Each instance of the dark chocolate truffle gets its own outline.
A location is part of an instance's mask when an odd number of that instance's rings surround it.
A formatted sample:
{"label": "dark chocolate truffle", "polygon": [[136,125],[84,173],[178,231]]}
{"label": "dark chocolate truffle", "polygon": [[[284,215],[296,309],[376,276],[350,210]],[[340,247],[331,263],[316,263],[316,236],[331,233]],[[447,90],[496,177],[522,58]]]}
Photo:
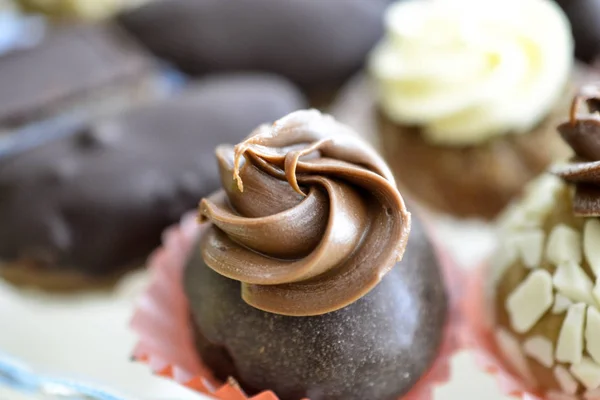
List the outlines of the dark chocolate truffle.
{"label": "dark chocolate truffle", "polygon": [[[61,137],[39,146],[0,157],[0,259],[4,264],[3,273],[16,273],[33,265],[36,275],[61,273],[101,277],[139,263],[158,244],[162,230],[179,219],[183,213],[195,207],[199,199],[218,188],[219,181],[213,150],[221,141],[238,141],[247,132],[259,124],[271,121],[305,104],[294,86],[282,78],[266,75],[248,74],[212,77],[199,82],[174,98],[140,108],[91,124],[75,124],[57,135]],[[40,126],[41,135],[55,135]]]}
{"label": "dark chocolate truffle", "polygon": [[174,63],[188,73],[196,75],[213,71],[236,70],[257,70],[277,73],[287,77],[306,89],[312,90],[336,86],[344,81],[361,67],[367,54],[382,34],[385,2],[366,0],[323,1],[239,0],[172,0],[153,2],[123,14],[119,18],[121,24],[157,55]]}
{"label": "dark chocolate truffle", "polygon": [[388,169],[379,156],[345,127],[315,111],[299,111],[279,120],[272,127],[264,126],[235,148],[223,146],[217,150],[224,189],[200,203],[200,216],[211,222],[201,233],[198,245],[185,270],[184,285],[190,303],[198,350],[204,362],[220,378],[234,377],[247,392],[272,390],[283,400],[359,399],[394,400],[407,393],[431,366],[438,353],[447,319],[447,299],[438,259],[420,221],[415,219],[408,238],[411,222]]}

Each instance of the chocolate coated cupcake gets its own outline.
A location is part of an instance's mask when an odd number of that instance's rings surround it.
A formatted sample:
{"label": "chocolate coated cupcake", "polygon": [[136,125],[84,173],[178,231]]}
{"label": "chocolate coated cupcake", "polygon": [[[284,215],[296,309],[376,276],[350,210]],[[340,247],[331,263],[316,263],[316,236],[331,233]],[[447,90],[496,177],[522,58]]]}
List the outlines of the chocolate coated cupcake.
{"label": "chocolate coated cupcake", "polygon": [[119,18],[120,23],[158,56],[173,63],[189,74],[199,75],[211,72],[250,70],[265,71],[280,74],[290,79],[303,88],[314,105],[328,104],[340,85],[361,68],[367,54],[382,34],[382,18],[385,1],[346,0],[342,2],[323,1],[237,0],[171,0],[153,2],[122,14]]}
{"label": "chocolate coated cupcake", "polygon": [[[585,95],[575,100],[570,121],[559,125],[559,131],[577,155],[570,163],[553,166],[552,171],[564,180],[550,176],[540,179],[523,201],[514,206],[505,218],[502,247],[494,259],[491,305],[495,317],[493,323],[498,347],[514,370],[536,391],[546,396],[573,396],[568,398],[595,398],[600,388],[600,259],[600,192],[598,179],[600,156],[600,119],[597,113],[600,96],[599,88],[588,88]],[[590,99],[591,114],[578,114],[578,103]],[[594,98],[587,98],[591,92]]]}
{"label": "chocolate coated cupcake", "polygon": [[233,376],[248,393],[271,389],[282,399],[396,399],[407,393],[431,366],[438,353],[447,317],[447,298],[437,258],[419,220],[410,217],[396,188],[390,171],[377,154],[346,127],[314,110],[294,112],[270,126],[262,126],[237,146],[220,146],[217,151],[223,189],[200,203],[200,219],[206,222],[195,251],[186,268],[184,282],[195,329],[197,348],[204,362],[221,380]]}
{"label": "chocolate coated cupcake", "polygon": [[391,6],[386,16],[387,36],[372,53],[370,71],[377,85],[377,116],[382,149],[398,181],[423,202],[438,210],[463,217],[495,217],[515,195],[519,194],[525,184],[544,170],[552,160],[568,155],[567,150],[553,132],[557,117],[563,115],[568,106],[564,100],[565,94],[569,93],[573,62],[573,46],[569,23],[559,7],[548,0],[520,0],[485,2],[467,0],[440,1],[409,1]]}
{"label": "chocolate coated cupcake", "polygon": [[[223,140],[238,141],[241,133],[304,105],[302,97],[292,84],[281,78],[267,75],[247,74],[211,77],[199,82],[174,98],[136,109],[95,122],[42,125],[26,132],[18,132],[0,156],[0,273],[11,281],[41,286],[50,289],[76,289],[102,282],[138,265],[159,242],[162,231],[180,218],[183,213],[196,207],[198,199],[217,189],[219,180],[212,149]],[[237,110],[236,119],[229,116],[229,109]]]}

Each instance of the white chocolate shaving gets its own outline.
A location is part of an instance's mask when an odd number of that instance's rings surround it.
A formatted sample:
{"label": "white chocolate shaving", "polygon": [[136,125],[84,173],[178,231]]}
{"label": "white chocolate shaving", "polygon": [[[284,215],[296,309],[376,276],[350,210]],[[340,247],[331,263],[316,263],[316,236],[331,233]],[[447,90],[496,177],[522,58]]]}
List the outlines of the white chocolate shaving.
{"label": "white chocolate shaving", "polygon": [[568,309],[573,303],[571,300],[559,293],[556,293],[555,296],[554,304],[552,309],[552,313],[555,314],[561,314],[567,311]]}
{"label": "white chocolate shaving", "polygon": [[535,381],[530,369],[526,358],[522,351],[518,340],[509,332],[502,328],[500,328],[495,331],[496,341],[502,354],[503,354],[507,361],[518,374],[529,382],[533,382]]}
{"label": "white chocolate shaving", "polygon": [[600,366],[591,359],[587,357],[583,357],[581,363],[577,364],[571,366],[570,370],[573,376],[580,382],[589,390],[594,390],[600,387]]}
{"label": "white chocolate shaving", "polygon": [[499,218],[499,225],[503,231],[508,231],[508,236],[512,235],[515,230],[541,227],[544,220],[552,210],[557,196],[565,187],[564,182],[559,178],[550,174],[544,174],[527,185],[524,195],[521,202],[515,205],[510,206]]}
{"label": "white chocolate shaving", "polygon": [[554,285],[561,294],[576,302],[584,302],[591,305],[596,305],[597,303],[592,295],[593,283],[578,263],[572,262],[564,262],[557,266],[553,279]]}
{"label": "white chocolate shaving", "polygon": [[582,261],[581,236],[575,229],[563,224],[559,224],[554,227],[549,236],[546,249],[546,256],[549,261],[558,266],[563,263],[570,262],[579,264]]}
{"label": "white chocolate shaving", "polygon": [[583,248],[585,257],[592,271],[596,277],[600,277],[600,221],[596,218],[588,219],[585,224],[583,234]]}
{"label": "white chocolate shaving", "polygon": [[554,368],[554,375],[557,381],[563,392],[569,395],[573,395],[576,394],[579,384],[565,368],[559,365]]}
{"label": "white chocolate shaving", "polygon": [[526,231],[517,233],[515,234],[514,239],[515,246],[521,259],[526,267],[531,268],[535,268],[539,266],[541,262],[543,252],[544,236],[544,232],[540,229],[531,229]]}
{"label": "white chocolate shaving", "polygon": [[592,291],[592,296],[596,302],[596,304],[599,304],[600,306],[600,276],[598,279],[597,277],[596,283]]}
{"label": "white chocolate shaving", "polygon": [[578,364],[582,361],[583,353],[583,342],[586,304],[579,303],[569,307],[560,332],[556,348],[556,359],[561,362],[574,364]]}
{"label": "white chocolate shaving", "polygon": [[550,368],[554,365],[554,354],[553,343],[548,339],[542,336],[536,336],[528,339],[523,345],[523,349],[525,354],[529,356],[545,367]]}
{"label": "white chocolate shaving", "polygon": [[587,351],[590,355],[595,361],[600,363],[600,312],[596,308],[592,307],[588,307],[587,312],[586,326],[585,333],[586,347]]}
{"label": "white chocolate shaving", "polygon": [[535,270],[510,294],[506,301],[506,307],[514,330],[519,333],[525,333],[530,330],[553,304],[553,298],[552,277],[546,270]]}
{"label": "white chocolate shaving", "polygon": [[498,247],[491,258],[490,262],[492,274],[492,284],[495,285],[502,277],[507,269],[513,265],[518,259],[518,252],[512,241],[504,240],[499,243]]}

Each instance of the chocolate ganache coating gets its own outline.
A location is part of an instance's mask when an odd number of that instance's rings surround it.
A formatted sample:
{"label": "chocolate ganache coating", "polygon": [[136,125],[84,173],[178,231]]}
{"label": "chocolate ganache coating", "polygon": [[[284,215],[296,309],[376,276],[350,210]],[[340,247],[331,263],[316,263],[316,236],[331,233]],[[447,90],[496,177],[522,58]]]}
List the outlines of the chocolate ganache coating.
{"label": "chocolate ganache coating", "polygon": [[[280,77],[256,74],[211,76],[197,83],[175,97],[103,120],[69,127],[74,130],[54,140],[28,150],[0,157],[0,264],[32,263],[46,270],[73,270],[94,276],[106,274],[140,262],[159,242],[162,230],[179,219],[183,213],[195,207],[199,198],[216,190],[220,184],[213,148],[223,140],[238,141],[243,137],[239,134],[305,105],[302,97],[292,84]],[[229,117],[230,109],[236,109],[236,118]],[[40,136],[51,134],[40,127]]]}
{"label": "chocolate ganache coating", "polygon": [[447,298],[437,258],[419,220],[415,218],[409,239],[411,220],[387,167],[376,153],[343,125],[315,111],[299,111],[279,120],[272,126],[263,126],[238,146],[222,146],[217,149],[223,189],[200,203],[200,219],[212,222],[203,226],[198,244],[185,270],[184,285],[190,303],[199,352],[205,364],[221,379],[233,376],[248,393],[271,389],[282,399],[396,399],[409,391],[428,369],[437,355],[447,314]]}
{"label": "chocolate ganache coating", "polygon": [[569,163],[552,166],[552,172],[574,186],[575,192],[573,200],[573,211],[576,216],[583,217],[600,217],[600,84],[591,84],[583,87],[580,92],[573,100],[569,120],[559,125],[558,129],[562,137],[574,151],[575,155]]}

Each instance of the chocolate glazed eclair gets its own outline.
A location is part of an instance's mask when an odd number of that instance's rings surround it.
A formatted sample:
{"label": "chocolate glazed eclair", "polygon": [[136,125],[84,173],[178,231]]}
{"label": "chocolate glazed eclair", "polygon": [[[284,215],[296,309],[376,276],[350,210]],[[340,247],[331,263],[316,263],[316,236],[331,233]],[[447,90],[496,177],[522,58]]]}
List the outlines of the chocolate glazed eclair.
{"label": "chocolate glazed eclair", "polygon": [[271,389],[282,399],[396,399],[409,391],[431,366],[438,353],[447,317],[447,298],[437,258],[419,220],[408,213],[388,168],[378,155],[344,126],[316,111],[297,111],[269,126],[261,126],[246,140],[234,147],[221,145],[217,151],[223,189],[200,203],[200,218],[206,225],[185,271],[184,286],[190,303],[198,351],[204,362],[220,379],[235,378],[248,393]]}

